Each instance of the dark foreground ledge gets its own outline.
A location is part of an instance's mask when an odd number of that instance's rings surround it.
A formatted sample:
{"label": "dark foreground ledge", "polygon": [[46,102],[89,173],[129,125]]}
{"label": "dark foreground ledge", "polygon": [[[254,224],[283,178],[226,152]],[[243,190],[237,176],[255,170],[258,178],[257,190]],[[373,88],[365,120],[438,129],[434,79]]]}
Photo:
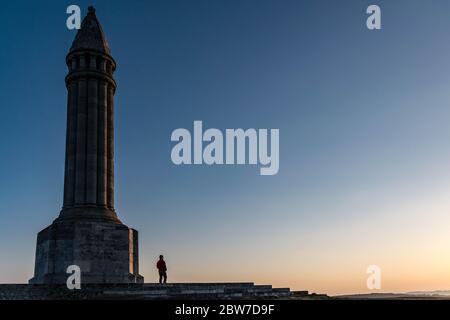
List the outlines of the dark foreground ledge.
{"label": "dark foreground ledge", "polygon": [[270,285],[256,285],[251,282],[237,282],[233,283],[180,283],[158,284],[153,283],[135,284],[92,284],[82,285],[80,290],[69,290],[65,285],[15,284],[0,284],[0,300],[109,300],[113,299],[128,300],[184,299],[258,299],[327,298],[319,295],[309,295],[307,291],[292,291],[288,288],[274,288]]}

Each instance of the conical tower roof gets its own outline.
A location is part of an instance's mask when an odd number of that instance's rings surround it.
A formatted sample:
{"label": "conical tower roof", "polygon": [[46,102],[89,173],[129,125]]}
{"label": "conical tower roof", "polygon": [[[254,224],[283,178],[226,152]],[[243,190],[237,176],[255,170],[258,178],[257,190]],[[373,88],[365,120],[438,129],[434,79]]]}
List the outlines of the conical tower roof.
{"label": "conical tower roof", "polygon": [[106,54],[111,55],[108,43],[105,36],[101,26],[96,16],[94,7],[90,6],[88,9],[88,13],[82,22],[81,27],[78,31],[70,49],[70,52],[77,50],[94,50],[106,53]]}

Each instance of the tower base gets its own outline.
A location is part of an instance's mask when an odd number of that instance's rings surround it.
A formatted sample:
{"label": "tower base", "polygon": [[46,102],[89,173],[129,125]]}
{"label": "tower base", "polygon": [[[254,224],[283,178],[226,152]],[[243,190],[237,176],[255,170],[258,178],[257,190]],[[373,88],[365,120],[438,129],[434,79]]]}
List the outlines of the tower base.
{"label": "tower base", "polygon": [[71,274],[65,273],[70,265],[77,265],[81,271],[81,284],[98,283],[143,283],[143,277],[139,275],[138,256],[138,232],[120,223],[107,221],[89,220],[71,220],[57,219],[49,226],[38,233],[36,250],[35,273],[34,277],[29,280],[29,284],[65,284]]}

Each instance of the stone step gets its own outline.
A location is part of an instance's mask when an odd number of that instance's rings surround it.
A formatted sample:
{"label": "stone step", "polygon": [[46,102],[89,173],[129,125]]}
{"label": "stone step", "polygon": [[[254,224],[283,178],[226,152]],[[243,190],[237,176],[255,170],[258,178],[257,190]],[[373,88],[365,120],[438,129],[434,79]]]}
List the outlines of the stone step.
{"label": "stone step", "polygon": [[290,296],[290,290],[287,288],[280,288],[272,289],[271,285],[243,286],[232,286],[228,287],[227,285],[213,286],[201,286],[185,284],[180,285],[173,285],[165,287],[165,285],[156,287],[150,290],[146,289],[142,290],[113,290],[103,291],[104,295],[110,298],[119,297],[124,297],[137,299],[168,298],[174,297],[179,298],[190,298],[194,297],[201,298],[231,298],[254,297],[283,297]]}
{"label": "stone step", "polygon": [[147,284],[122,284],[82,285],[82,290],[76,290],[70,291],[63,285],[55,285],[51,286],[39,285],[0,285],[0,299],[215,299],[268,298],[287,297],[292,295],[291,291],[287,288],[274,288],[270,285],[255,285],[250,282],[242,283],[195,283]]}
{"label": "stone step", "polygon": [[129,291],[123,290],[117,291],[115,290],[103,291],[102,294],[112,296],[126,296],[149,295],[155,296],[160,295],[191,295],[214,294],[232,295],[239,294],[251,295],[264,294],[285,294],[290,292],[281,292],[269,290],[243,290],[235,289],[213,290],[193,290],[195,289],[189,290],[184,290],[141,290]]}
{"label": "stone step", "polygon": [[127,294],[131,295],[136,294],[155,294],[159,293],[164,294],[179,294],[212,293],[232,293],[243,292],[247,293],[270,292],[272,290],[270,286],[260,287],[202,287],[195,287],[183,286],[181,287],[169,287],[147,288],[143,288],[140,290],[112,289],[102,290],[100,291],[106,294]]}
{"label": "stone step", "polygon": [[[207,283],[203,283],[199,282],[201,283],[169,283],[163,284],[155,283],[133,284],[128,286],[139,288],[140,287],[146,287],[144,288],[152,287],[162,287],[160,286],[171,287],[187,286],[192,287],[220,287],[224,286],[231,287],[251,287],[255,286],[253,282],[229,282]],[[117,285],[115,286],[119,286],[121,285]]]}
{"label": "stone step", "polygon": [[272,288],[272,293],[279,297],[287,297],[292,295],[292,293],[289,288],[274,288],[273,290]]}

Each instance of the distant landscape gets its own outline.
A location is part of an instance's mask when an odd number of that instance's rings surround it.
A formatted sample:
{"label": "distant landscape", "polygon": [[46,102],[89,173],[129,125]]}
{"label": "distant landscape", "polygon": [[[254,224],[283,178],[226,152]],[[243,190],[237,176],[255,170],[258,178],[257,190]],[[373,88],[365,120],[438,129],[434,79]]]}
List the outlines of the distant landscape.
{"label": "distant landscape", "polygon": [[450,290],[437,290],[435,291],[417,291],[401,293],[379,293],[361,294],[345,295],[333,296],[333,298],[344,299],[364,299],[362,300],[371,299],[391,299],[410,300],[414,300],[416,299],[421,300],[425,299],[440,300],[450,300]]}

